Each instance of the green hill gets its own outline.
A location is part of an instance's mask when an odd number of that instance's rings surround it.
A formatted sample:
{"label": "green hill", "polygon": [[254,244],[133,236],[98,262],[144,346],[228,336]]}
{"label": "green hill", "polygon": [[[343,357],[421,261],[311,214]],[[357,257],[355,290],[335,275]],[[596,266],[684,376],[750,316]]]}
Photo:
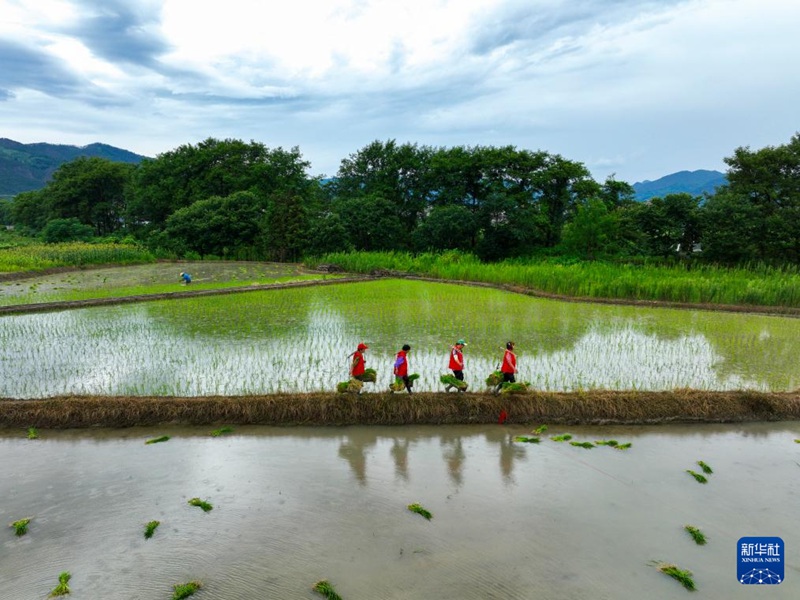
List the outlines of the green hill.
{"label": "green hill", "polygon": [[117,162],[138,163],[146,157],[128,151],[104,144],[96,143],[81,147],[75,146],[44,143],[23,144],[6,138],[0,138],[0,197],[11,197],[21,192],[40,189],[44,186],[58,167],[79,157],[98,157]]}
{"label": "green hill", "polygon": [[647,180],[643,182],[638,182],[633,184],[636,200],[643,201],[655,197],[663,197],[670,194],[681,193],[688,193],[694,196],[699,196],[706,192],[713,193],[718,186],[725,185],[727,181],[725,174],[718,171],[706,170],[697,170],[695,171],[682,171],[665,176],[654,181]]}

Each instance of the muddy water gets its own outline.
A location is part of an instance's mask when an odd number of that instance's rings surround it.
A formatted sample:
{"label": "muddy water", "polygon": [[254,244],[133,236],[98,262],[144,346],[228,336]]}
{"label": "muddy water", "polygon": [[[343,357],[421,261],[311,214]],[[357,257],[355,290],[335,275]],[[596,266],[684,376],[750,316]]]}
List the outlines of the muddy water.
{"label": "muddy water", "polygon": [[[797,598],[800,593],[800,521],[796,518],[800,473],[800,423],[737,425],[550,429],[545,436],[569,431],[577,441],[613,439],[634,444],[627,452],[605,447],[585,449],[543,438],[540,445],[513,442],[514,436],[530,434],[530,428],[492,426],[292,429],[241,427],[224,437],[211,437],[206,429],[183,428],[42,432],[39,440],[26,440],[22,431],[0,434],[0,522],[33,516],[29,534],[17,539],[10,528],[0,531],[0,600],[20,600],[45,598],[62,570],[71,572],[72,598],[169,599],[174,584],[199,579],[205,586],[198,598],[253,599],[320,598],[310,588],[319,579],[329,579],[344,599],[596,599],[686,598],[687,591],[648,563],[663,560],[693,571],[700,598],[752,598],[756,591],[736,581],[736,542],[742,536],[780,536],[787,546],[785,582],[766,591],[770,598]],[[706,485],[698,484],[685,472],[702,459],[715,469]],[[710,537],[707,546],[697,546],[681,528],[693,523]],[[416,501],[434,514],[430,523],[405,508]],[[157,518],[162,524],[151,540],[143,539],[143,524]],[[208,514],[186,503],[192,497],[204,498],[215,506]],[[143,441],[165,434],[173,436],[168,442],[146,445]]]}

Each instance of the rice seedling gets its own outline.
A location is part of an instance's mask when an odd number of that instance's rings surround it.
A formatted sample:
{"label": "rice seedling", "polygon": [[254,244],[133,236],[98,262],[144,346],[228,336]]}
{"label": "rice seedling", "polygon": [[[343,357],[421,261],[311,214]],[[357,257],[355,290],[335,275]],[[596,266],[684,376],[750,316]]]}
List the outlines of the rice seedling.
{"label": "rice seedling", "polygon": [[156,520],[148,522],[145,526],[144,535],[145,539],[150,539],[154,535],[155,531],[158,527],[160,525],[160,521]]}
{"label": "rice seedling", "polygon": [[697,461],[697,463],[696,464],[700,466],[702,470],[705,474],[711,474],[713,473],[713,469],[707,464],[705,462],[701,460],[702,461]]}
{"label": "rice seedling", "polygon": [[514,439],[514,441],[524,443],[533,443],[537,444],[541,441],[539,437],[517,436]]}
{"label": "rice seedling", "polygon": [[355,378],[351,378],[350,380],[343,382],[337,383],[337,391],[340,393],[358,393],[362,390],[363,386],[363,382]]}
{"label": "rice seedling", "polygon": [[663,563],[658,563],[658,570],[674,579],[683,585],[683,587],[690,591],[694,591],[696,588],[695,584],[692,578],[692,572],[687,570],[682,570],[673,564]]}
{"label": "rice seedling", "polygon": [[407,507],[409,511],[413,512],[422,516],[427,520],[431,520],[433,515],[427,510],[417,503],[413,503],[408,505]]}
{"label": "rice seedling", "polygon": [[219,437],[234,431],[233,427],[227,426],[222,427],[212,431],[210,435],[213,437]]}
{"label": "rice seedling", "polygon": [[500,391],[501,394],[515,394],[524,393],[528,391],[530,384],[529,382],[507,382],[502,384]]}
{"label": "rice seedling", "polygon": [[705,536],[699,529],[695,527],[687,524],[684,528],[698,545],[705,545],[707,540]]}
{"label": "rice seedling", "polygon": [[173,593],[172,600],[183,600],[195,594],[198,590],[202,588],[202,583],[198,581],[191,581],[183,584],[175,584],[173,587]]}
{"label": "rice seedling", "polygon": [[503,382],[503,374],[499,371],[494,371],[486,378],[485,382],[487,387],[495,387],[499,385]]}
{"label": "rice seedling", "polygon": [[548,426],[543,424],[538,427],[531,432],[535,435],[540,435],[544,434],[547,430]]}
{"label": "rice seedling", "polygon": [[447,391],[449,391],[450,387],[453,387],[460,391],[465,391],[469,385],[466,382],[458,379],[452,374],[442,374],[440,377],[440,383],[444,384]]}
{"label": "rice seedling", "polygon": [[620,443],[616,440],[611,439],[613,440],[603,440],[595,441],[596,446],[605,446],[618,447]]}
{"label": "rice seedling", "polygon": [[572,435],[567,433],[568,434],[563,434],[549,437],[551,440],[557,442],[562,442],[571,440],[573,436]]}
{"label": "rice seedling", "polygon": [[171,437],[167,435],[164,435],[159,437],[150,439],[145,441],[145,444],[152,444],[164,442],[168,441]]}
{"label": "rice seedling", "polygon": [[693,476],[696,481],[702,484],[707,484],[708,480],[705,476],[692,470],[687,469],[686,472]]}
{"label": "rice seedling", "polygon": [[313,590],[324,596],[328,600],[342,600],[341,596],[336,592],[332,584],[331,584],[326,580],[322,580],[313,585]]}
{"label": "rice seedling", "polygon": [[71,578],[71,574],[68,572],[63,572],[59,574],[58,578],[59,584],[50,592],[49,596],[52,597],[66,595],[70,593],[68,583]]}
{"label": "rice seedling", "polygon": [[795,439],[794,442],[800,444],[800,439]]}
{"label": "rice seedling", "polygon": [[368,382],[375,383],[377,380],[377,374],[375,369],[370,368],[366,368],[362,377],[362,382]]}
{"label": "rice seedling", "polygon": [[188,503],[193,506],[201,508],[204,512],[208,512],[212,510],[213,506],[209,503],[196,497],[189,500]]}
{"label": "rice seedling", "polygon": [[27,431],[27,438],[31,440],[36,439],[38,439],[39,435],[38,430],[34,427],[29,427]]}
{"label": "rice seedling", "polygon": [[632,445],[631,441],[626,443],[624,443],[613,446],[616,450],[624,450],[629,449]]}
{"label": "rice seedling", "polygon": [[11,523],[9,526],[15,530],[15,536],[22,536],[26,534],[28,529],[29,524],[33,517],[29,518],[25,518]]}
{"label": "rice seedling", "polygon": [[587,441],[583,442],[572,441],[571,440],[570,445],[587,449],[593,448],[596,447],[592,443]]}

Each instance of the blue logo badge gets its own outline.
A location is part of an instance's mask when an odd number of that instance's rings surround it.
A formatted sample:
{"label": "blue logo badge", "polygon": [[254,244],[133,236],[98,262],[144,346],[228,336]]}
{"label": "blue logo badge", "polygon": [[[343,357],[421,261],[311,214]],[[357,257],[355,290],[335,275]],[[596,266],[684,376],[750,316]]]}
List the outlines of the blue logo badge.
{"label": "blue logo badge", "polygon": [[782,583],[784,579],[784,561],[785,547],[782,539],[778,537],[741,537],[737,543],[737,577],[740,583],[746,585],[776,585]]}

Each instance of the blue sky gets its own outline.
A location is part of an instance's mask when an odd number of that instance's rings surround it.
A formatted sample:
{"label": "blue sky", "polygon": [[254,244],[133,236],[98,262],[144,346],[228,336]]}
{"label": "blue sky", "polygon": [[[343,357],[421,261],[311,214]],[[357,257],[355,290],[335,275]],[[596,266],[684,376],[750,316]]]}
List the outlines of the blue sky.
{"label": "blue sky", "polygon": [[376,139],[435,146],[510,145],[549,152],[584,163],[598,181],[611,174],[631,184],[682,170],[725,169],[723,159],[740,146],[755,148],[786,143],[800,128],[800,1],[791,0],[294,0],[285,3],[262,0],[0,0],[0,136],[26,143],[43,142],[79,145],[102,142],[150,156],[211,137],[253,140],[271,147],[299,147],[313,174],[334,175],[341,160]]}

